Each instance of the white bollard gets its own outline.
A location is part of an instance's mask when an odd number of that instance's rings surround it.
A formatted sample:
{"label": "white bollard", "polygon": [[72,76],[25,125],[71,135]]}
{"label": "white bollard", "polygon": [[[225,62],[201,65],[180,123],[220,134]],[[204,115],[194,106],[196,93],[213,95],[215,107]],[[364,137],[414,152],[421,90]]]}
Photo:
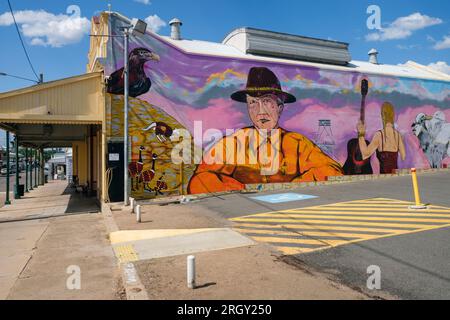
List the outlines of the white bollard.
{"label": "white bollard", "polygon": [[131,213],[134,213],[135,211],[135,199],[131,197],[130,196],[129,200],[131,208]]}
{"label": "white bollard", "polygon": [[188,288],[193,289],[195,288],[195,256],[191,255],[187,257],[187,284]]}
{"label": "white bollard", "polygon": [[138,205],[136,207],[136,220],[139,224],[141,221],[141,207],[142,206]]}

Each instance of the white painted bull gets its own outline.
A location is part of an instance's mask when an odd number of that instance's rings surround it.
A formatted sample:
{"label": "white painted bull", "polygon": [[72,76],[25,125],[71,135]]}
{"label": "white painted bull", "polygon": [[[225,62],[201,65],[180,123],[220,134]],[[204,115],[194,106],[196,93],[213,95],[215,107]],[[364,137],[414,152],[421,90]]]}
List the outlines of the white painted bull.
{"label": "white painted bull", "polygon": [[412,125],[412,130],[419,140],[421,148],[425,154],[432,168],[440,168],[442,161],[445,157],[450,156],[450,123],[446,123],[445,113],[438,111],[432,116],[428,116],[423,113],[417,114],[415,121]]}

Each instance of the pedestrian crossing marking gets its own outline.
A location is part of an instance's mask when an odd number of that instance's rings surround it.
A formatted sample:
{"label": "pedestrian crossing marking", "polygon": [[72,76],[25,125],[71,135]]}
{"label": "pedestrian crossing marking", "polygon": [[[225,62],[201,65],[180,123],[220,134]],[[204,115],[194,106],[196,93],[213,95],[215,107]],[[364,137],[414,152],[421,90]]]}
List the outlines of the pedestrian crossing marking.
{"label": "pedestrian crossing marking", "polygon": [[322,221],[320,220],[308,219],[302,220],[304,219],[298,219],[289,217],[285,217],[288,219],[256,219],[248,218],[244,220],[247,222],[263,222],[268,223],[277,224],[277,222],[286,222],[284,223],[296,222],[305,223],[311,225],[322,224],[326,224],[328,225],[332,224],[343,225],[353,225],[360,226],[358,225],[373,226],[382,227],[384,226],[389,227],[420,228],[425,225],[419,224],[410,224],[394,223],[372,222],[350,221],[346,221],[327,219]]}
{"label": "pedestrian crossing marking", "polygon": [[[396,204],[392,205],[382,204],[354,204],[348,203],[350,204],[338,204],[330,206],[331,205],[326,205],[322,206],[325,208],[330,207],[349,207],[368,208],[368,209],[375,208],[386,208],[384,207],[393,208],[400,208],[400,209],[404,208],[404,204]],[[439,211],[449,212],[450,212],[449,210],[442,210],[442,209]],[[433,207],[437,209],[432,209],[434,210],[438,209],[439,210],[439,208],[435,207]]]}
{"label": "pedestrian crossing marking", "polygon": [[432,215],[434,217],[448,217],[449,215],[443,213],[447,212],[450,213],[449,211],[433,211],[433,209],[427,210],[428,213],[418,213],[417,210],[406,210],[381,209],[362,210],[354,208],[333,208],[329,210],[326,208],[322,209],[318,208],[302,208],[302,210],[297,209],[293,210],[287,210],[282,212],[303,213],[314,213],[335,214],[364,215],[366,214],[387,216],[385,215],[402,216],[402,215],[409,216],[414,215],[420,217],[430,217],[430,212],[440,212]]}
{"label": "pedestrian crossing marking", "polygon": [[[331,235],[340,237],[345,238],[370,238],[374,235],[371,234],[351,233],[343,233],[337,232],[329,233],[331,232],[314,231],[308,232],[310,231],[303,231],[302,230],[301,235],[308,236],[329,236]],[[267,234],[267,230],[253,230],[245,229],[237,227],[235,230],[243,233],[252,234]],[[273,231],[270,233],[274,235],[287,236],[294,236],[298,235],[297,233],[286,231]]]}
{"label": "pedestrian crossing marking", "polygon": [[[345,210],[351,210],[355,207],[355,210],[363,210],[372,211],[370,210],[381,211],[388,209],[392,211],[397,211],[412,212],[413,210],[404,205],[400,206],[383,206],[379,204],[373,207],[369,206],[362,205],[342,204],[338,204],[334,205],[328,205],[308,207],[304,209],[322,209],[332,208],[338,210],[345,208]],[[424,209],[425,212],[437,212],[450,213],[450,210],[447,208],[432,206],[427,209]],[[413,205],[411,202],[409,205]]]}
{"label": "pedestrian crossing marking", "polygon": [[[320,219],[331,218],[335,218],[338,220],[353,220],[376,221],[399,221],[404,222],[402,221],[421,222],[437,222],[450,223],[450,215],[447,219],[443,219],[435,218],[437,219],[415,218],[396,217],[390,216],[392,217],[369,217],[366,215],[359,215],[345,216],[341,214],[327,215],[327,213],[321,212],[316,213],[307,213],[289,214],[289,217],[316,218]],[[258,217],[278,217],[278,214],[265,214]]]}
{"label": "pedestrian crossing marking", "polygon": [[125,263],[129,262],[138,261],[139,259],[138,255],[133,246],[133,245],[129,244],[127,245],[123,245],[115,246],[114,249],[115,254],[120,263]]}
{"label": "pedestrian crossing marking", "polygon": [[299,254],[317,251],[357,242],[436,229],[450,226],[450,208],[439,206],[430,206],[424,210],[412,210],[408,207],[415,204],[407,201],[383,198],[368,199],[352,201],[256,214],[229,219],[235,223],[234,229],[248,236],[258,242],[268,243],[286,255]]}
{"label": "pedestrian crossing marking", "polygon": [[[289,224],[289,229],[300,230],[322,230],[328,232],[327,230],[344,231],[372,232],[376,232],[384,234],[389,233],[402,233],[406,230],[399,229],[385,228],[380,229],[378,228],[366,228],[351,226],[333,226],[319,225],[321,226],[313,225]],[[259,224],[254,224],[240,223],[236,228],[252,228],[251,230],[255,230],[253,228],[258,228],[261,230],[270,229],[278,226]]]}
{"label": "pedestrian crossing marking", "polygon": [[309,239],[303,239],[287,238],[283,238],[261,237],[252,237],[255,241],[261,242],[276,243],[278,242],[282,243],[307,244],[324,246],[325,245],[335,246],[339,244],[342,244],[346,242],[345,240],[327,240],[319,239],[321,240]]}

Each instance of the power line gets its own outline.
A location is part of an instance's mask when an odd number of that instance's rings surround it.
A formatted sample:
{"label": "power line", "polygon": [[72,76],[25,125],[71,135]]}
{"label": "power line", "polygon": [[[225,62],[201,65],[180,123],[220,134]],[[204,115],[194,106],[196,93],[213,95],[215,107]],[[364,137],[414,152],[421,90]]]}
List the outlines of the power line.
{"label": "power line", "polygon": [[8,3],[11,14],[17,31],[21,44],[27,59],[30,66],[37,80],[40,81],[40,77],[37,74],[32,64],[29,56],[25,46],[20,32],[14,15],[13,10],[11,5],[10,0],[8,0]]}

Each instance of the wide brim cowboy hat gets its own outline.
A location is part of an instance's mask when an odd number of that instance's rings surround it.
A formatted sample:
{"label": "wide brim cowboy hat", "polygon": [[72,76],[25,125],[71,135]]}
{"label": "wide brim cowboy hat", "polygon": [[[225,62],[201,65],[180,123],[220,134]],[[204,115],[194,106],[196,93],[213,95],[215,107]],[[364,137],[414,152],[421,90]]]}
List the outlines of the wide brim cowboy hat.
{"label": "wide brim cowboy hat", "polygon": [[271,70],[265,67],[252,67],[249,72],[246,87],[246,89],[235,92],[231,95],[231,99],[240,102],[247,102],[247,95],[254,97],[258,97],[263,96],[267,94],[271,94],[275,95],[280,98],[283,103],[294,103],[296,100],[295,96],[289,93],[282,90],[279,79],[277,77]]}

